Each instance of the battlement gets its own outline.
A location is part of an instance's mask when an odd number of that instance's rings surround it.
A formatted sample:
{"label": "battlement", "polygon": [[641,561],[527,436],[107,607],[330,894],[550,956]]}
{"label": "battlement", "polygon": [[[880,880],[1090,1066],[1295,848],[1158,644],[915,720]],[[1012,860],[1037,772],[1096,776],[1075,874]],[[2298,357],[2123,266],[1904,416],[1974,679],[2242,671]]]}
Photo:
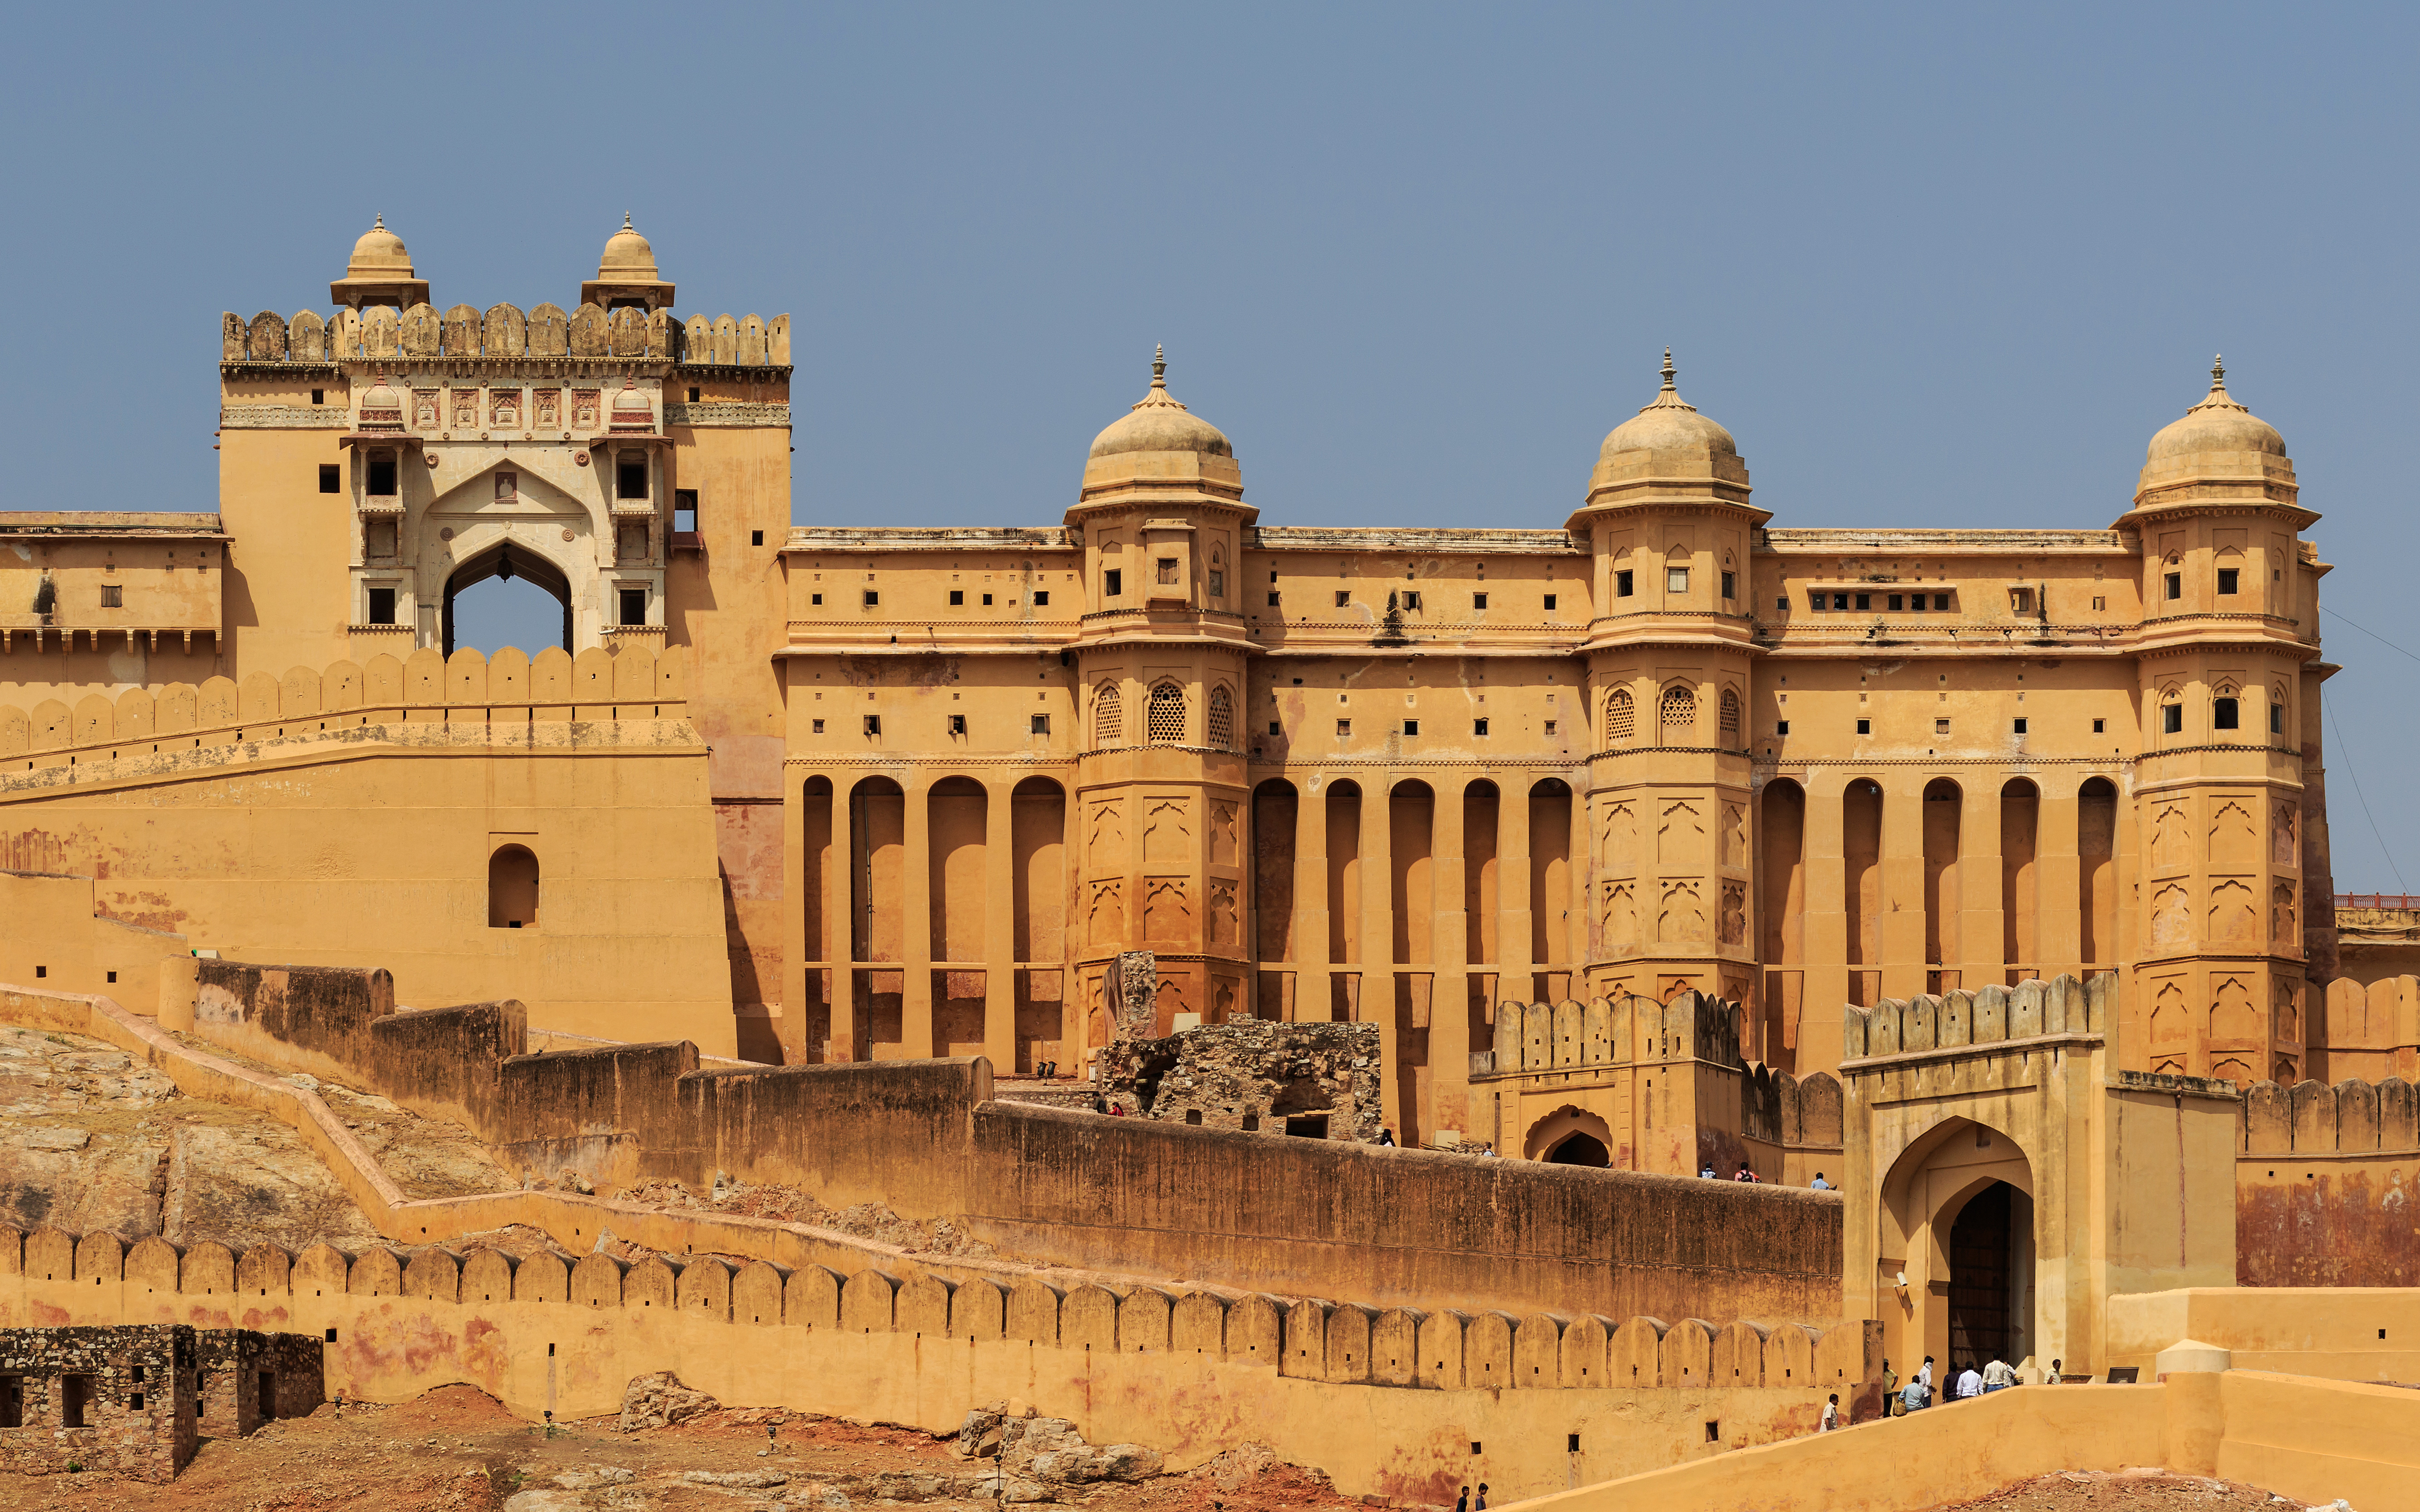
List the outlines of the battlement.
{"label": "battlement", "polygon": [[341,660],[321,671],[297,667],[281,677],[257,671],[238,682],[225,677],[128,690],[114,698],[90,693],[72,707],[50,699],[28,710],[0,705],[0,758],[23,758],[21,772],[84,760],[155,754],[171,742],[190,748],[396,723],[470,723],[501,726],[687,717],[682,658],[635,642],[572,655],[551,646],[533,658],[508,646],[490,658],[469,647],[448,656],[425,647],[402,658],[381,654],[362,664]]}
{"label": "battlement", "polygon": [[306,308],[289,318],[265,309],[247,321],[230,311],[222,315],[222,371],[227,376],[246,376],[253,367],[286,373],[301,367],[333,368],[348,362],[436,360],[469,363],[561,359],[637,360],[697,367],[775,369],[784,378],[791,363],[790,317],[695,314],[684,320],[670,311],[582,304],[569,313],[548,301],[526,312],[508,302],[481,311],[461,303],[441,314],[425,301],[399,311],[387,305],[337,310],[325,316]]}

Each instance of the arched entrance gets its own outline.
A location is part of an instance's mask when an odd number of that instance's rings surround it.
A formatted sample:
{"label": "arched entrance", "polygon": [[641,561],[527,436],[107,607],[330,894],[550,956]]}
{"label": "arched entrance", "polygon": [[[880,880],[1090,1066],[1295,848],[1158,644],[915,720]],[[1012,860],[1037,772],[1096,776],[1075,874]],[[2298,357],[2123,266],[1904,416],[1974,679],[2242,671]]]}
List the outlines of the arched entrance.
{"label": "arched entrance", "polygon": [[1544,1162],[1603,1168],[1610,1165],[1610,1154],[1604,1142],[1588,1134],[1574,1131],[1546,1151]]}
{"label": "arched entrance", "polygon": [[449,657],[457,647],[456,596],[464,590],[491,579],[527,580],[557,599],[562,612],[561,645],[568,651],[577,649],[570,583],[562,569],[528,547],[504,537],[465,558],[448,578],[443,590],[441,618],[442,651]]}
{"label": "arched entrance", "polygon": [[2016,1365],[2036,1352],[2036,1243],[2033,1163],[2006,1132],[1964,1117],[1951,1116],[1916,1138],[1892,1164],[1880,1191],[1878,1261],[1887,1358],[1912,1364],[1931,1353],[1936,1360],[1935,1383],[1946,1383],[1951,1371],[1969,1363],[1978,1367],[1995,1356]]}

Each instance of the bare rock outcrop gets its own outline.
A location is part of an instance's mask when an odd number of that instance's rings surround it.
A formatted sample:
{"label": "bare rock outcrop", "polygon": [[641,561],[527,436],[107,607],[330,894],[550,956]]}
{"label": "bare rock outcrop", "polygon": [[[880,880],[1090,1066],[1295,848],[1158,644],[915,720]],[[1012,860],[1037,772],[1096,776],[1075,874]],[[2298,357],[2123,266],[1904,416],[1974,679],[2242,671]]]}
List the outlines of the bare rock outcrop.
{"label": "bare rock outcrop", "polygon": [[685,1386],[673,1372],[661,1371],[634,1378],[627,1384],[618,1425],[619,1431],[627,1433],[666,1427],[718,1410],[721,1405],[715,1397]]}

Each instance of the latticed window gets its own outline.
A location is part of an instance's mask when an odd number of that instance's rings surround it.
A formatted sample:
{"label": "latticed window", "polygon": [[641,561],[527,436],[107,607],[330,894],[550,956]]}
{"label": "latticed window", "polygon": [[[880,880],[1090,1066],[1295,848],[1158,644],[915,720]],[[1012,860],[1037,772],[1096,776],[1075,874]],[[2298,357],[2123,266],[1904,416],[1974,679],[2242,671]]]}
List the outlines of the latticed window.
{"label": "latticed window", "polygon": [[1174,683],[1161,683],[1153,687],[1147,715],[1149,741],[1154,744],[1183,744],[1186,733],[1186,702],[1183,688]]}
{"label": "latticed window", "polygon": [[1233,702],[1228,687],[1221,686],[1212,688],[1206,717],[1206,744],[1215,750],[1231,750],[1233,743]]}
{"label": "latticed window", "polygon": [[1721,695],[1719,709],[1719,733],[1726,745],[1737,744],[1741,732],[1741,705],[1736,691],[1726,688]]}
{"label": "latticed window", "polygon": [[1632,694],[1626,688],[1615,688],[1608,697],[1606,712],[1606,733],[1608,743],[1628,742],[1635,735],[1635,705]]}
{"label": "latticed window", "polygon": [[1697,703],[1694,691],[1685,686],[1675,686],[1665,690],[1661,703],[1661,725],[1667,734],[1688,734],[1694,732]]}
{"label": "latticed window", "polygon": [[1094,712],[1094,742],[1097,749],[1116,747],[1122,740],[1122,705],[1118,687],[1112,683],[1102,685],[1096,692]]}

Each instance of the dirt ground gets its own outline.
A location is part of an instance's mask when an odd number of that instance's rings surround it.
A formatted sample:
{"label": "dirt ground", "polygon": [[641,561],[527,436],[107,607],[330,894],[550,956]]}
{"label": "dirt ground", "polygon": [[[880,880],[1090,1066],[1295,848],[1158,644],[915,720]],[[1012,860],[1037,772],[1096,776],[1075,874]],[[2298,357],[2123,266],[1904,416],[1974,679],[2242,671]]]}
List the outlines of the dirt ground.
{"label": "dirt ground", "polygon": [[[1977,1500],[1939,1505],[1929,1512],[2222,1512],[2226,1509],[2261,1509],[2265,1512],[2303,1512],[2307,1504],[2240,1483],[2145,1470],[2116,1473],[2065,1472],[2021,1482]],[[2319,1504],[2321,1512],[2334,1504]]]}
{"label": "dirt ground", "polygon": [[[997,1502],[928,1496],[932,1476],[960,1481],[980,1472],[926,1433],[757,1410],[722,1410],[665,1428],[623,1435],[611,1416],[558,1427],[551,1436],[520,1420],[476,1388],[451,1385],[395,1408],[323,1407],[310,1418],[271,1423],[246,1440],[208,1440],[173,1486],[154,1487],[95,1473],[0,1476],[0,1508],[28,1512],[318,1512],[335,1508],[408,1512],[739,1512],[749,1509],[811,1507],[826,1512],[911,1502],[942,1512],[1001,1512]],[[1204,1472],[1063,1493],[1089,1512],[1339,1512],[1361,1506],[1308,1473],[1280,1464],[1247,1476]],[[725,1478],[725,1485],[687,1481],[691,1471]],[[779,1482],[754,1486],[727,1484],[731,1478]],[[776,1430],[774,1452],[766,1455],[768,1425]]]}

